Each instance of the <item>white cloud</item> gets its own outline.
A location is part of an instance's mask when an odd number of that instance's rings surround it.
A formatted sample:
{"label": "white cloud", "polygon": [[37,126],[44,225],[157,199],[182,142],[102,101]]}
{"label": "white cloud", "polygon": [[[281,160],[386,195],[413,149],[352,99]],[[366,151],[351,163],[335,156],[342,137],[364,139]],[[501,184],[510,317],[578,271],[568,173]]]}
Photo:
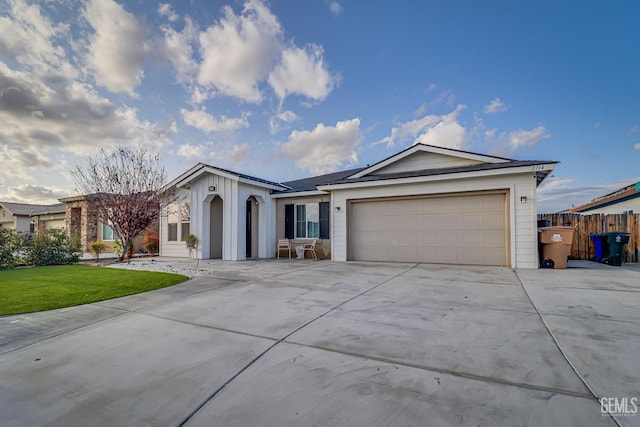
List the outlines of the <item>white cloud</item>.
{"label": "white cloud", "polygon": [[11,178],[20,178],[26,180],[31,178],[30,173],[36,170],[42,170],[53,169],[56,163],[53,162],[39,150],[26,150],[22,147],[18,145],[5,145],[0,141],[0,176]]}
{"label": "white cloud", "polygon": [[494,99],[486,105],[484,106],[483,110],[485,114],[495,114],[495,113],[507,111],[510,107],[497,97]]}
{"label": "white cloud", "polygon": [[446,115],[441,116],[437,123],[429,128],[415,140],[414,144],[419,143],[456,149],[464,149],[467,141],[467,136],[465,127],[458,122],[458,114],[464,109],[464,105],[460,105],[452,112]]}
{"label": "white cloud", "polygon": [[184,157],[190,160],[194,160],[199,162],[204,160],[206,157],[205,147],[202,145],[183,144],[178,147],[176,154],[180,156]]}
{"label": "white cloud", "polygon": [[9,186],[6,193],[0,195],[0,199],[20,203],[47,204],[54,204],[58,203],[58,199],[72,195],[72,191],[58,188],[51,188],[28,184],[21,184],[23,185]]}
{"label": "white cloud", "polygon": [[343,8],[339,2],[335,0],[328,0],[327,3],[332,14],[336,15],[340,15],[342,13],[343,9]]}
{"label": "white cloud", "polygon": [[176,80],[180,83],[188,83],[192,82],[197,72],[198,66],[197,62],[193,59],[193,43],[197,41],[197,30],[191,19],[187,17],[185,20],[185,25],[181,33],[168,26],[162,26],[161,29],[164,35],[163,46],[164,54],[173,66],[176,72]]}
{"label": "white cloud", "polygon": [[335,85],[335,80],[327,70],[324,64],[322,47],[313,44],[303,48],[293,47],[283,50],[280,62],[270,74],[268,80],[277,95],[281,100],[290,94],[298,94],[317,101],[325,99]]}
{"label": "white cloud", "polygon": [[636,143],[638,144],[635,144],[634,149],[636,150],[640,150],[640,143]]}
{"label": "white cloud", "polygon": [[176,13],[171,5],[167,3],[160,3],[158,7],[158,12],[160,16],[168,17],[167,18],[169,21],[174,22],[178,20],[180,16]]}
{"label": "white cloud", "polygon": [[96,83],[115,93],[125,93],[135,97],[134,89],[141,83],[144,74],[144,65],[149,48],[144,31],[133,15],[127,12],[117,3],[111,0],[90,0],[84,11],[84,17],[93,28],[95,32],[91,36],[86,59],[89,67],[93,72]]}
{"label": "white cloud", "polygon": [[626,136],[631,136],[638,132],[638,125],[634,125],[627,131]]}
{"label": "white cloud", "polygon": [[298,116],[292,111],[288,110],[280,113],[270,118],[270,125],[271,135],[276,133],[283,128],[288,128],[288,124],[294,121],[298,120]]}
{"label": "white cloud", "polygon": [[240,144],[233,146],[232,150],[228,153],[226,157],[230,160],[235,163],[240,163],[248,159],[250,155],[251,149],[250,145],[245,143],[246,144]]}
{"label": "white cloud", "polygon": [[427,115],[417,119],[402,123],[399,126],[393,127],[390,135],[378,141],[374,144],[386,143],[389,148],[398,143],[402,143],[408,139],[412,139],[414,143],[422,143],[452,148],[463,148],[466,141],[466,130],[458,121],[458,114],[467,107],[461,103],[450,113],[443,115]]}
{"label": "white cloud", "polygon": [[109,99],[102,97],[88,85],[73,81],[66,86],[55,85],[50,87],[29,72],[13,71],[0,61],[0,104],[0,145],[19,146],[23,151],[43,153],[50,149],[55,149],[75,154],[86,154],[97,146],[107,147],[125,143],[149,145],[159,147],[168,144],[175,131],[175,123],[171,121],[163,126],[139,119],[136,108],[118,108]]}
{"label": "white cloud", "polygon": [[260,0],[248,0],[240,16],[236,15],[230,7],[226,6],[223,10],[224,15],[217,24],[211,26],[199,36],[202,60],[198,76],[198,83],[206,87],[211,86],[224,95],[235,97],[248,102],[259,103],[263,97],[258,85],[269,73],[278,57],[281,47],[282,30],[279,21]]}
{"label": "white cloud", "polygon": [[288,141],[277,148],[276,154],[293,160],[297,168],[306,169],[315,175],[333,172],[345,164],[352,164],[357,162],[356,148],[365,137],[360,129],[360,118],[337,122],[335,126],[326,126],[320,123],[312,131],[293,131],[290,135]]}
{"label": "white cloud", "polygon": [[35,74],[51,80],[72,78],[77,76],[77,72],[67,61],[65,52],[63,48],[54,44],[57,40],[62,39],[68,35],[69,29],[67,25],[59,24],[53,24],[49,18],[42,15],[39,5],[35,4],[29,4],[22,0],[10,1],[10,13],[6,16],[0,16],[0,58],[5,58],[10,62],[15,61]]}
{"label": "white cloud", "polygon": [[545,139],[550,138],[551,135],[547,132],[544,126],[539,125],[535,128],[530,130],[524,130],[520,129],[509,133],[507,139],[509,144],[516,149],[522,147],[532,147],[538,144],[541,140]]}
{"label": "white cloud", "polygon": [[231,118],[221,115],[220,118],[216,118],[206,112],[205,108],[198,110],[190,110],[182,109],[180,110],[185,123],[206,133],[217,132],[229,132],[243,128],[250,126],[246,118],[247,117]]}

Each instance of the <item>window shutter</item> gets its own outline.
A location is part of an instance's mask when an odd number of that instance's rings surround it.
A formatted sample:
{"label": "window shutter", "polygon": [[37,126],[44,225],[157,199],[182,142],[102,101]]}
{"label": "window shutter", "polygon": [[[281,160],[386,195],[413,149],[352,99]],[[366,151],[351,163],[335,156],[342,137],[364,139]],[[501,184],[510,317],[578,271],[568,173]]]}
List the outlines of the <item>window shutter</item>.
{"label": "window shutter", "polygon": [[330,202],[319,202],[319,238],[324,239],[329,239],[330,237]]}
{"label": "window shutter", "polygon": [[294,204],[286,204],[285,207],[285,238],[290,239],[294,238]]}

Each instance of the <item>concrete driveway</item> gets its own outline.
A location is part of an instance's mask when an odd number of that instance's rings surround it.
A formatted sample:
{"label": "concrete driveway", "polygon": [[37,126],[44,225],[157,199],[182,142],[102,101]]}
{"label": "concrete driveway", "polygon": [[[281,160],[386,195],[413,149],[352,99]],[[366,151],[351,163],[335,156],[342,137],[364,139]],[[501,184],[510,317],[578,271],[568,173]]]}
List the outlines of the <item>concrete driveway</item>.
{"label": "concrete driveway", "polygon": [[[576,262],[568,270],[538,270],[389,263],[341,263],[288,261],[199,262],[210,274],[170,288],[70,309],[0,318],[0,413],[2,426],[48,425],[275,426],[293,425],[358,426],[553,426],[640,425],[640,415],[605,415],[597,398],[640,398],[640,271]],[[634,410],[630,399],[626,410]]]}

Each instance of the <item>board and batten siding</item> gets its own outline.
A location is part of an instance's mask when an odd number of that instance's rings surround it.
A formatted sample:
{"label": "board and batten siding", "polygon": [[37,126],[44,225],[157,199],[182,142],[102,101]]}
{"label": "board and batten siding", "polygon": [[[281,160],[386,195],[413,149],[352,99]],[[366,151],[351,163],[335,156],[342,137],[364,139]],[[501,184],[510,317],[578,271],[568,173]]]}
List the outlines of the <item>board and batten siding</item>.
{"label": "board and batten siding", "polygon": [[[509,266],[515,268],[537,268],[538,263],[536,229],[536,180],[534,174],[526,173],[488,177],[480,177],[460,179],[449,179],[437,181],[401,184],[388,184],[381,186],[373,186],[350,189],[333,189],[331,193],[332,203],[332,259],[336,261],[347,261],[348,254],[347,247],[347,231],[348,205],[351,200],[385,197],[449,194],[479,191],[506,190],[507,194],[508,213],[507,219],[510,245]],[[521,197],[526,197],[526,203],[520,203]]]}
{"label": "board and batten siding", "polygon": [[[184,241],[168,241],[168,223],[167,206],[161,208],[159,227],[160,255],[167,257],[188,257],[189,253]],[[176,193],[176,199],[173,203],[178,203],[188,201],[190,202],[189,191],[185,189],[178,189]]]}
{"label": "board and batten siding", "polygon": [[477,160],[467,159],[440,154],[427,152],[418,152],[373,172],[371,175],[381,175],[395,173],[407,172],[419,170],[448,168],[474,165],[483,163]]}
{"label": "board and batten siding", "polygon": [[[214,174],[203,174],[191,183],[190,189],[191,195],[191,219],[192,233],[198,237],[199,241],[197,252],[198,256],[203,259],[209,259],[211,255],[210,216],[211,201],[216,197],[222,198],[223,225],[222,260],[246,260],[246,233],[245,220],[247,199],[252,196],[258,201],[258,258],[272,258],[275,254],[275,231],[274,206],[275,202],[271,199],[269,190],[264,188]],[[215,191],[210,191],[209,187],[215,187]]]}

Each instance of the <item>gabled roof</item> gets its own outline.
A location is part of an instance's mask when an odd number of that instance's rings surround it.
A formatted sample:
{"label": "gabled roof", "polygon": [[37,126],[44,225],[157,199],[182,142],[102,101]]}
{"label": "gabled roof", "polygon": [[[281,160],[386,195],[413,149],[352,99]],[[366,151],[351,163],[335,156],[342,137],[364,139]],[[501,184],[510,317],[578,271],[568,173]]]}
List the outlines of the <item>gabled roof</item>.
{"label": "gabled roof", "polygon": [[357,168],[328,174],[327,174],[281,183],[290,188],[283,193],[310,191],[314,191],[319,186],[329,184],[339,181],[359,172],[366,168]]}
{"label": "gabled roof", "polygon": [[[371,175],[355,177],[362,174],[356,174],[344,179],[333,182],[328,185],[338,185],[351,184],[407,178],[428,177],[442,175],[459,174],[473,172],[493,171],[502,169],[517,168],[535,167],[538,186],[553,169],[558,162],[552,161],[527,161],[511,160],[498,163],[484,163],[466,166],[446,168],[421,170],[401,172],[381,175]],[[550,167],[546,168],[547,164]]]}
{"label": "gabled roof", "polygon": [[44,211],[60,205],[58,204],[52,205],[30,204],[20,203],[4,202],[0,202],[0,206],[1,206],[8,211],[14,215],[21,216],[29,216],[40,211]]}
{"label": "gabled roof", "polygon": [[44,209],[31,213],[31,216],[44,215],[48,215],[60,213],[65,213],[66,211],[66,204],[64,203],[60,203],[58,204],[50,205],[48,206]]}
{"label": "gabled roof", "polygon": [[486,155],[460,150],[418,143],[385,159],[365,168],[361,171],[353,175],[351,179],[360,178],[369,175],[403,159],[413,155],[419,152],[432,153],[438,155],[448,156],[454,158],[464,159],[470,161],[482,163],[501,163],[513,161],[511,159]]}
{"label": "gabled roof", "polygon": [[186,185],[198,177],[205,173],[210,173],[215,174],[238,181],[247,183],[276,190],[286,190],[287,187],[275,182],[260,178],[203,163],[199,163],[169,183],[165,188],[170,188],[174,186],[179,187]]}
{"label": "gabled roof", "polygon": [[640,197],[640,182],[626,186],[609,194],[608,194],[592,200],[584,204],[571,208],[570,211],[575,212],[582,212],[609,206],[629,200]]}

